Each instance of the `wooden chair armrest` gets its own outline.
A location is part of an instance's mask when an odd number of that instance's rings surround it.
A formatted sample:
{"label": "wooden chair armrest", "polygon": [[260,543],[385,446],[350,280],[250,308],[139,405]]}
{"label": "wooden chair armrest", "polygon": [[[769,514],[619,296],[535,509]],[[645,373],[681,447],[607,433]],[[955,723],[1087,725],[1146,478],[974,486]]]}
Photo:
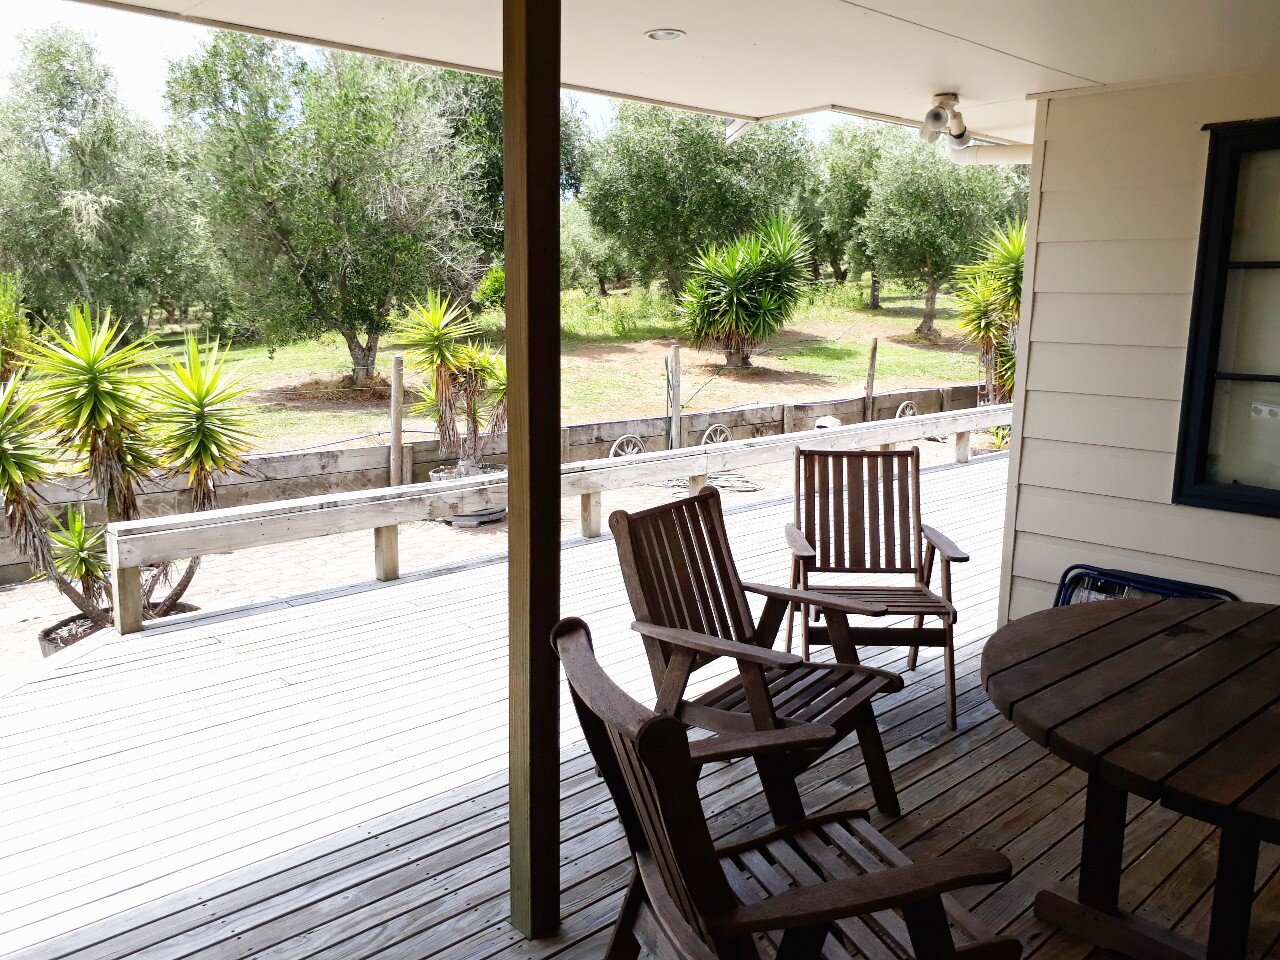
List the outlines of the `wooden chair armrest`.
{"label": "wooden chair armrest", "polygon": [[969,555],[962,550],[952,541],[934,528],[922,524],[922,532],[925,539],[935,547],[944,560],[951,562],[965,562],[970,559]]}
{"label": "wooden chair armrest", "polygon": [[789,549],[795,558],[805,562],[811,562],[816,560],[817,552],[797,526],[793,523],[787,523],[784,530]]}
{"label": "wooden chair armrest", "polygon": [[800,656],[750,644],[746,644],[688,630],[666,627],[638,621],[631,624],[632,629],[645,636],[698,652],[719,656],[723,656],[772,668],[792,669],[802,664],[803,660]]}
{"label": "wooden chair armrest", "polygon": [[942,857],[927,862],[891,868],[864,875],[794,888],[754,903],[744,905],[710,920],[712,932],[723,935],[735,935],[829,924],[845,918],[909,906],[964,887],[1007,881],[1011,875],[1010,860],[998,852],[977,850]]}
{"label": "wooden chair armrest", "polygon": [[835,612],[855,615],[874,616],[883,616],[887,611],[883,604],[859,602],[835,595],[824,593],[819,589],[794,589],[754,583],[742,583],[743,590],[777,600],[808,605]]}
{"label": "wooden chair armrest", "polygon": [[832,727],[821,724],[801,723],[777,729],[738,734],[724,734],[709,738],[690,742],[689,747],[691,756],[696,763],[706,763],[809,748],[825,748],[837,737],[837,731]]}

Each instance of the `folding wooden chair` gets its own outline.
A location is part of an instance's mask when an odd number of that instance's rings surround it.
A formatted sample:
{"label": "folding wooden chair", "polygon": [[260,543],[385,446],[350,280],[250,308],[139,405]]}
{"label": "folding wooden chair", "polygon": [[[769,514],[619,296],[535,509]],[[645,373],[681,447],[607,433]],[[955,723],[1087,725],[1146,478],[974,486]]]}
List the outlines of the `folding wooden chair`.
{"label": "folding wooden chair", "polygon": [[658,960],[836,960],[907,957],[916,960],[1019,960],[1022,948],[1016,939],[993,937],[948,894],[952,890],[1009,880],[1011,865],[1000,853],[974,850],[913,864],[867,822],[865,811],[842,811],[806,818],[793,779],[789,782],[799,814],[760,836],[718,846],[713,841],[697,791],[699,765],[712,760],[752,758],[759,762],[809,744],[820,748],[825,732],[807,726],[729,735],[692,743],[678,719],[646,709],[614,684],[596,661],[586,625],[578,619],[559,623],[552,635],[571,687],[574,705],[597,765],[611,793],[632,854],[634,869],[605,960],[635,960],[642,948]]}
{"label": "folding wooden chair", "polygon": [[[657,709],[689,725],[720,733],[770,729],[802,723],[823,724],[835,730],[833,742],[797,749],[788,760],[791,773],[807,768],[850,732],[856,731],[878,807],[891,817],[899,813],[898,801],[870,699],[877,694],[903,689],[899,675],[859,665],[846,629],[848,615],[880,615],[884,605],[795,590],[740,582],[730,550],[717,490],[708,488],[695,496],[637,513],[615,512],[609,517],[636,623],[631,626],[643,637],[657,693]],[[817,664],[772,649],[784,616],[791,603],[811,604],[824,610],[839,663]],[[721,656],[737,660],[739,675],[691,701],[684,696],[692,672]],[[767,598],[759,621],[754,623],[747,601],[747,591]],[[794,808],[774,812],[794,817]]]}
{"label": "folding wooden chair", "polygon": [[[919,646],[941,646],[944,652],[947,722],[950,729],[956,729],[955,678],[953,631],[957,616],[951,594],[951,563],[970,559],[950,539],[920,521],[919,449],[897,452],[797,450],[795,458],[795,520],[784,531],[793,556],[791,587],[839,596],[853,602],[882,604],[890,615],[912,615],[915,624],[910,628],[871,627],[839,628],[857,643],[909,646],[908,669],[916,668]],[[827,628],[810,624],[810,614],[816,620],[820,605],[798,604],[788,613],[787,650],[791,648],[795,607],[802,611],[802,655],[807,658],[812,644],[832,642]],[[910,584],[883,585],[809,582],[812,574],[893,574],[911,578]],[[940,596],[930,589],[934,558],[940,559]],[[925,617],[937,617],[941,626],[925,628]]]}

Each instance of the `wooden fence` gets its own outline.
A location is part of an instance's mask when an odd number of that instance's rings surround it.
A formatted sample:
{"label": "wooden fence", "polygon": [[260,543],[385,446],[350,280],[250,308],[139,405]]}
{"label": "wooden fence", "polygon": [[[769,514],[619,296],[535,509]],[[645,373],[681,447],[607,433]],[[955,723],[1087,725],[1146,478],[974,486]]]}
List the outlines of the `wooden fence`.
{"label": "wooden fence", "polygon": [[[218,477],[220,505],[235,507],[317,495],[382,488],[387,484],[391,447],[385,444],[348,448],[254,455],[247,459],[243,472]],[[801,404],[770,404],[686,414],[681,418],[682,446],[696,446],[712,423],[724,423],[735,439],[770,436],[812,427],[818,416],[835,416],[846,424],[863,422],[864,400],[860,397]],[[607,457],[612,443],[625,434],[639,435],[650,452],[668,449],[668,420],[664,416],[629,420],[569,425],[561,430],[561,460],[568,463]],[[890,392],[875,396],[874,418],[892,418],[903,402],[911,401],[921,414],[976,406],[977,385],[964,384]],[[155,517],[187,512],[190,502],[183,478],[149,483],[138,499],[142,517]],[[40,493],[55,511],[78,505],[85,508],[92,523],[102,523],[106,519],[83,479],[41,487]],[[441,456],[435,438],[404,443],[402,458],[404,482],[427,482],[430,470],[452,462]],[[30,577],[31,571],[7,536],[0,536],[0,584],[20,582]],[[505,436],[494,439],[493,463],[505,461]]]}
{"label": "wooden fence", "polygon": [[[141,568],[174,560],[366,529],[375,530],[374,563],[377,579],[390,580],[400,575],[396,532],[400,524],[502,505],[505,499],[506,472],[481,476],[308,497],[111,524],[106,535],[118,631],[123,634],[142,630]],[[957,459],[968,459],[970,432],[1011,423],[1011,404],[990,406],[723,442],[718,444],[562,464],[561,494],[582,497],[583,536],[599,536],[602,492],[648,482],[686,478],[692,491],[700,488],[710,474],[789,459],[796,448],[841,449],[880,447],[941,435],[957,435]]]}

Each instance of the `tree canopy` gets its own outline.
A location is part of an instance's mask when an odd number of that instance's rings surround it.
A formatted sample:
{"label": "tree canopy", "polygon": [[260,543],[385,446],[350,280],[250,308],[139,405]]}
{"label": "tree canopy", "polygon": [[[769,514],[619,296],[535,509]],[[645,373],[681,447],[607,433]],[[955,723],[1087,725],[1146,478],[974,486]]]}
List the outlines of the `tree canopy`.
{"label": "tree canopy", "polygon": [[680,290],[693,253],[711,243],[723,242],[753,226],[778,208],[788,207],[803,183],[810,146],[802,127],[795,122],[761,123],[731,144],[726,144],[724,120],[645,104],[621,103],[613,126],[589,148],[580,198],[595,227],[618,242],[633,269],[643,278],[664,277],[674,293]]}
{"label": "tree canopy", "polygon": [[84,36],[55,27],[23,38],[21,65],[12,73],[9,94],[0,105],[0,267],[21,271],[27,306],[44,321],[62,314],[72,302],[89,301],[108,308],[135,333],[145,312],[155,305],[183,305],[212,296],[207,280],[218,271],[211,266],[206,223],[197,213],[181,138],[161,133],[129,114],[117,99],[111,74]]}
{"label": "tree canopy", "polygon": [[945,157],[940,148],[909,137],[890,151],[882,152],[875,162],[875,174],[858,227],[875,270],[884,275],[924,289],[926,310],[917,331],[922,335],[933,336],[938,290],[971,255],[985,233],[1004,220],[1022,216],[1026,206],[1026,181],[1024,173],[1001,166],[959,166]]}
{"label": "tree canopy", "polygon": [[484,226],[475,175],[476,157],[451,137],[452,122],[428,93],[429,75],[425,68],[332,50],[309,62],[280,41],[219,32],[201,51],[171,67],[168,95],[173,112],[199,140],[197,159],[210,187],[207,205],[238,285],[241,309],[257,314],[276,338],[311,336],[326,330],[337,331],[347,343],[356,383],[371,375],[380,339],[396,306],[434,289],[466,293],[481,270],[478,235]]}

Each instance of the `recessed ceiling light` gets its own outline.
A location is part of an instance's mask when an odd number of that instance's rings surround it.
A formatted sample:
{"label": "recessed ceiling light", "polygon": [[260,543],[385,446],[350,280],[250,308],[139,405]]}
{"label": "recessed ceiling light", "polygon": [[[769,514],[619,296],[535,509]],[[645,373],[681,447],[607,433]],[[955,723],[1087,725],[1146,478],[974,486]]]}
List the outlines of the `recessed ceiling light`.
{"label": "recessed ceiling light", "polygon": [[651,40],[662,41],[670,41],[682,38],[686,35],[684,30],[673,28],[660,28],[647,31],[645,35]]}

